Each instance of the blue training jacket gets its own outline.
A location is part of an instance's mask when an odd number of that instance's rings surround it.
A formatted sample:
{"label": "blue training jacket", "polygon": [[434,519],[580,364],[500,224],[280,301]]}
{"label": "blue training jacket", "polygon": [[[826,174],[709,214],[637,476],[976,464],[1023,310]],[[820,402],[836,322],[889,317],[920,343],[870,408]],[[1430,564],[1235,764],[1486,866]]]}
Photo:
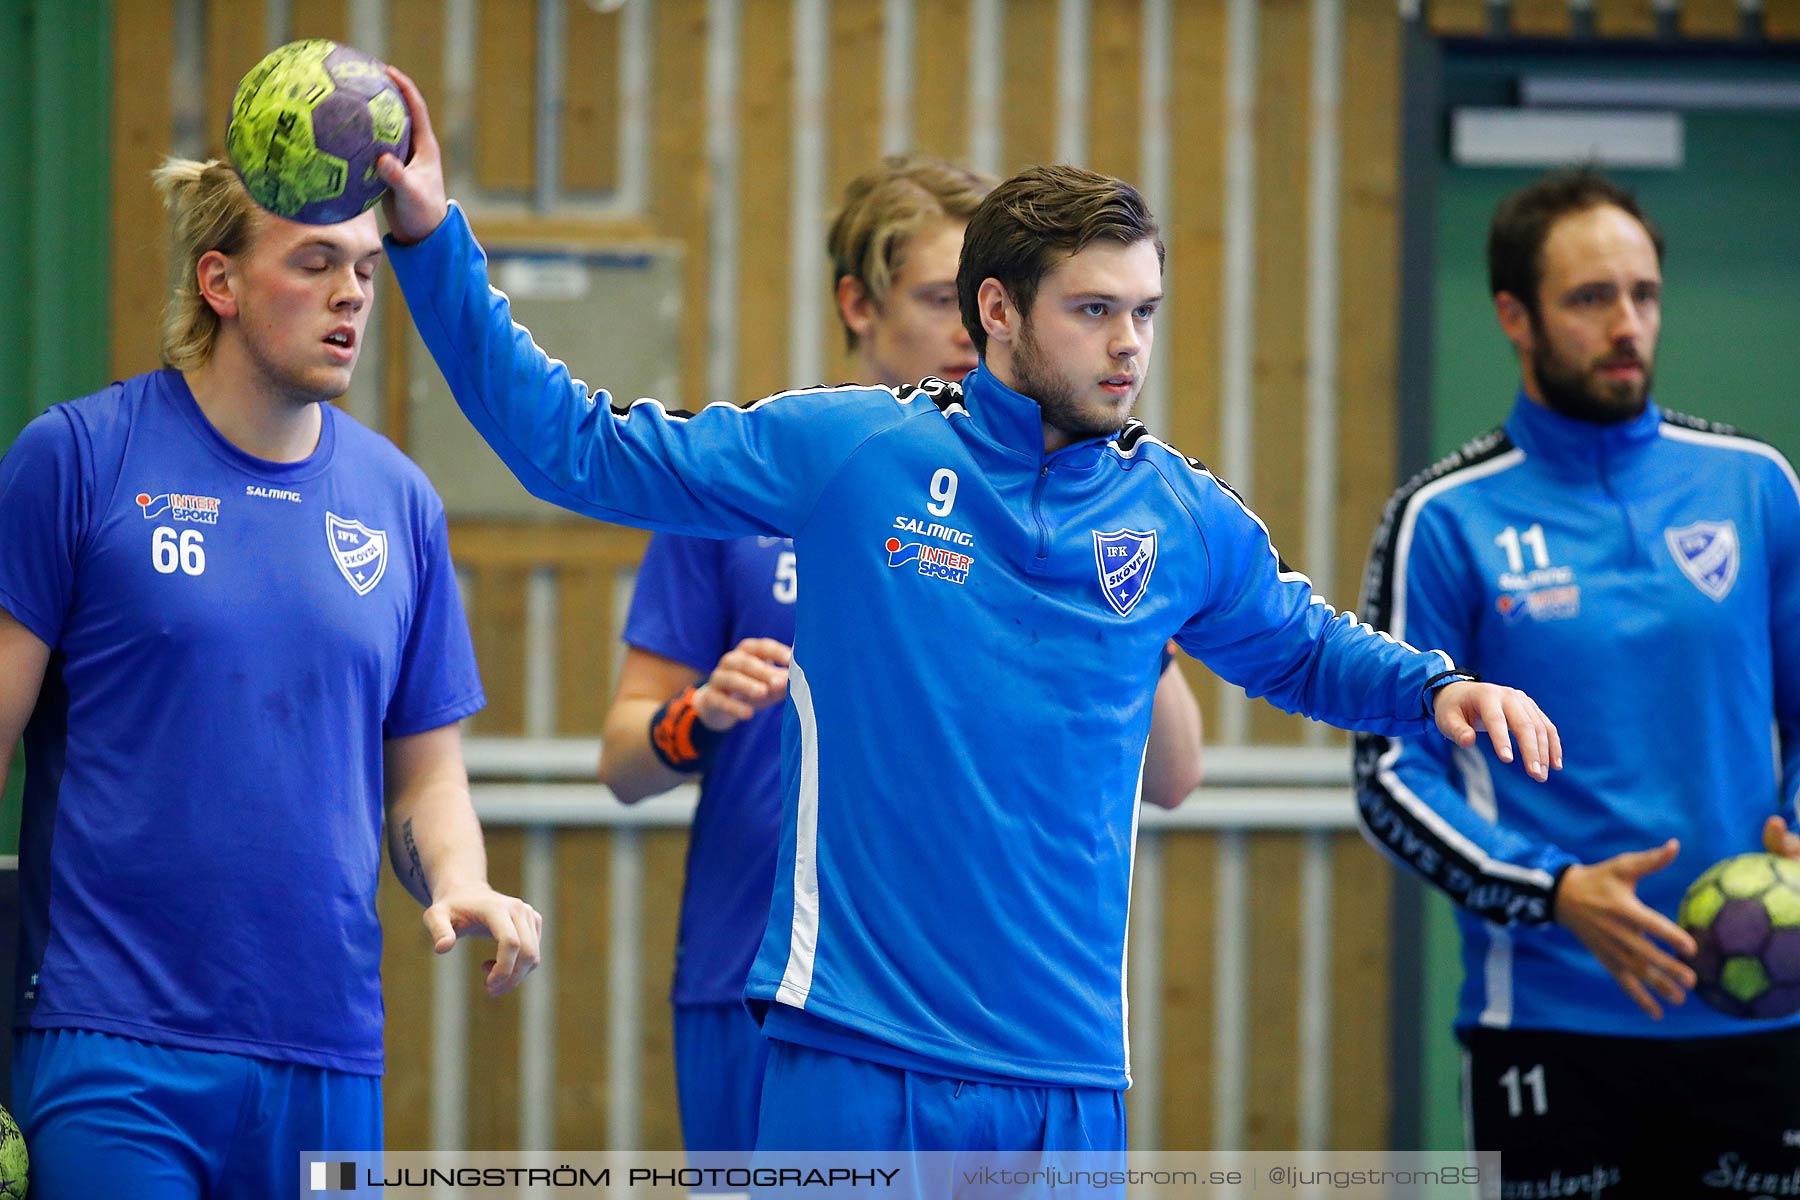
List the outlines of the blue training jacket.
{"label": "blue training jacket", "polygon": [[1415,478],[1392,499],[1375,545],[1365,586],[1364,612],[1398,636],[1439,646],[1489,680],[1526,689],[1559,726],[1567,765],[1542,788],[1517,771],[1498,770],[1487,742],[1463,751],[1442,738],[1358,738],[1359,807],[1367,836],[1458,901],[1465,972],[1457,1024],[1647,1037],[1689,1037],[1760,1029],[1691,1000],[1654,1021],[1641,1012],[1572,934],[1550,922],[1554,886],[1566,866],[1682,840],[1675,864],[1640,881],[1639,898],[1672,917],[1688,884],[1719,858],[1759,849],[1761,827],[1771,813],[1792,814],[1800,762],[1800,501],[1793,470],[1776,450],[1725,427],[1648,408],[1640,419],[1603,427],[1562,416],[1521,396],[1508,422]]}
{"label": "blue training jacket", "polygon": [[1332,610],[1280,562],[1260,521],[1203,467],[1128,424],[1120,434],[1045,453],[1040,408],[980,368],[960,386],[935,380],[899,390],[854,386],[782,393],[745,408],[715,404],[690,417],[645,399],[617,408],[547,357],[514,322],[459,209],[426,241],[390,252],[417,326],[473,425],[536,496],[600,519],[703,536],[790,535],[803,570],[783,740],[784,817],[771,918],[747,987],[754,1006],[787,1005],[782,1036],[841,1030],[870,1057],[925,1066],[939,1074],[1118,1088],[1127,1085],[1125,936],[1141,767],[1163,643],[1169,638],[1254,695],[1332,723],[1398,735],[1425,732],[1425,685],[1448,665]]}

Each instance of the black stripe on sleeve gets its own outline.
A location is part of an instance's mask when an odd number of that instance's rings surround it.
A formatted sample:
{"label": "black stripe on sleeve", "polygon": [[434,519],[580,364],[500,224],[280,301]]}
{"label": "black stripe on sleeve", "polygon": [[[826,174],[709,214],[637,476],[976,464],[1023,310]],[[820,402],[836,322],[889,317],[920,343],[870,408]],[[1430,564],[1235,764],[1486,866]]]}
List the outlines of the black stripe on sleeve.
{"label": "black stripe on sleeve", "polygon": [[[1503,924],[1549,921],[1551,891],[1483,872],[1482,867],[1427,824],[1407,801],[1383,781],[1380,764],[1394,747],[1394,740],[1382,735],[1358,733],[1353,740],[1359,823],[1367,840],[1484,919]],[[1515,448],[1503,430],[1495,428],[1410,479],[1390,498],[1373,539],[1358,608],[1365,621],[1404,639],[1407,631],[1391,629],[1395,611],[1396,569],[1402,530],[1420,492],[1434,483],[1486,463]]]}

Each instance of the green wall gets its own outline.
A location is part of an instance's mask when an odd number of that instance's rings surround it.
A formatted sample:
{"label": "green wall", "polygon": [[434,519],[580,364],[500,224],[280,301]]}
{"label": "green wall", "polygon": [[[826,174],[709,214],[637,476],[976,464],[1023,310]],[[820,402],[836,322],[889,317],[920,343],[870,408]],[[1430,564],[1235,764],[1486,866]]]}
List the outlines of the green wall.
{"label": "green wall", "polygon": [[[109,381],[108,354],[111,0],[0,0],[0,45],[25,50],[7,54],[7,72],[0,85],[0,259],[7,264],[5,286],[0,288],[0,371],[0,448],[8,445],[26,421],[52,403],[99,389]],[[15,761],[0,813],[0,852],[13,852],[17,844],[19,764]]]}
{"label": "green wall", "polygon": [[[1736,424],[1800,460],[1800,194],[1800,113],[1692,112],[1685,114],[1685,163],[1678,171],[1611,171],[1612,176],[1633,189],[1667,236],[1663,317],[1654,385],[1656,401],[1666,407]],[[1537,177],[1539,171],[1459,167],[1442,160],[1436,166],[1431,449],[1434,460],[1504,420],[1518,387],[1517,359],[1496,325],[1486,281],[1485,236],[1494,208],[1507,193]],[[1618,78],[1800,80],[1800,61],[1785,59],[1663,58],[1483,51],[1461,58],[1453,47],[1444,59],[1444,104],[1510,104],[1513,82],[1522,73]],[[1450,903],[1434,891],[1427,899],[1423,1016],[1421,1144],[1429,1148],[1461,1147],[1460,1050],[1450,1032],[1462,970]],[[1542,698],[1554,717],[1554,698]]]}

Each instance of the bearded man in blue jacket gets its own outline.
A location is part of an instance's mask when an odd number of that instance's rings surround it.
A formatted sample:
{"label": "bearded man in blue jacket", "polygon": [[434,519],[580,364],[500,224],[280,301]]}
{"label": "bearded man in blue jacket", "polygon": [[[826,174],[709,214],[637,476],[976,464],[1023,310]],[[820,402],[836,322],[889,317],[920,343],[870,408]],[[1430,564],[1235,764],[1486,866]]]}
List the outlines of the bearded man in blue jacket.
{"label": "bearded man in blue jacket", "polygon": [[1789,828],[1800,778],[1800,487],[1781,453],[1732,429],[1663,411],[1650,399],[1662,297],[1662,236],[1633,197],[1595,171],[1556,172],[1508,198],[1495,213],[1487,248],[1498,323],[1517,351],[1523,383],[1507,423],[1415,478],[1392,499],[1370,566],[1363,612],[1399,637],[1443,648],[1460,663],[1542,694],[1583,693],[1573,714],[1583,755],[1545,791],[1524,792],[1476,747],[1377,731],[1359,739],[1360,810],[1369,837],[1458,901],[1465,973],[1456,1028],[1467,1050],[1465,1085],[1475,1147],[1501,1153],[1506,1195],[1697,1196],[1715,1188],[1790,1193],[1800,1155],[1800,1016],[1754,1023],[1684,1000],[1693,983],[1694,940],[1672,920],[1686,886],[1717,859],[1759,849],[1800,858],[1800,840]]}

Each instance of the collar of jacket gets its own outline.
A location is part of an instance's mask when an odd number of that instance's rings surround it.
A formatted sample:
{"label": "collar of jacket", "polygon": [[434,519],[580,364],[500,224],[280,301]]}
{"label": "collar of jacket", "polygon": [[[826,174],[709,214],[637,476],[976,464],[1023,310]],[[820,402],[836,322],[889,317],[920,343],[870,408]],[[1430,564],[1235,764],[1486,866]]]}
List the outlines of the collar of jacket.
{"label": "collar of jacket", "polygon": [[1529,456],[1550,465],[1563,474],[1583,478],[1610,477],[1636,463],[1659,440],[1662,412],[1653,401],[1647,402],[1643,413],[1633,419],[1613,424],[1600,424],[1571,418],[1535,402],[1521,389],[1505,428],[1511,440]]}
{"label": "collar of jacket", "polygon": [[1036,466],[1053,461],[1060,465],[1079,467],[1092,466],[1108,442],[1117,436],[1117,432],[1072,443],[1051,454],[1045,454],[1042,409],[1038,401],[1002,383],[989,370],[984,361],[962,381],[964,402],[975,430],[987,441],[1010,454],[1023,457]]}

